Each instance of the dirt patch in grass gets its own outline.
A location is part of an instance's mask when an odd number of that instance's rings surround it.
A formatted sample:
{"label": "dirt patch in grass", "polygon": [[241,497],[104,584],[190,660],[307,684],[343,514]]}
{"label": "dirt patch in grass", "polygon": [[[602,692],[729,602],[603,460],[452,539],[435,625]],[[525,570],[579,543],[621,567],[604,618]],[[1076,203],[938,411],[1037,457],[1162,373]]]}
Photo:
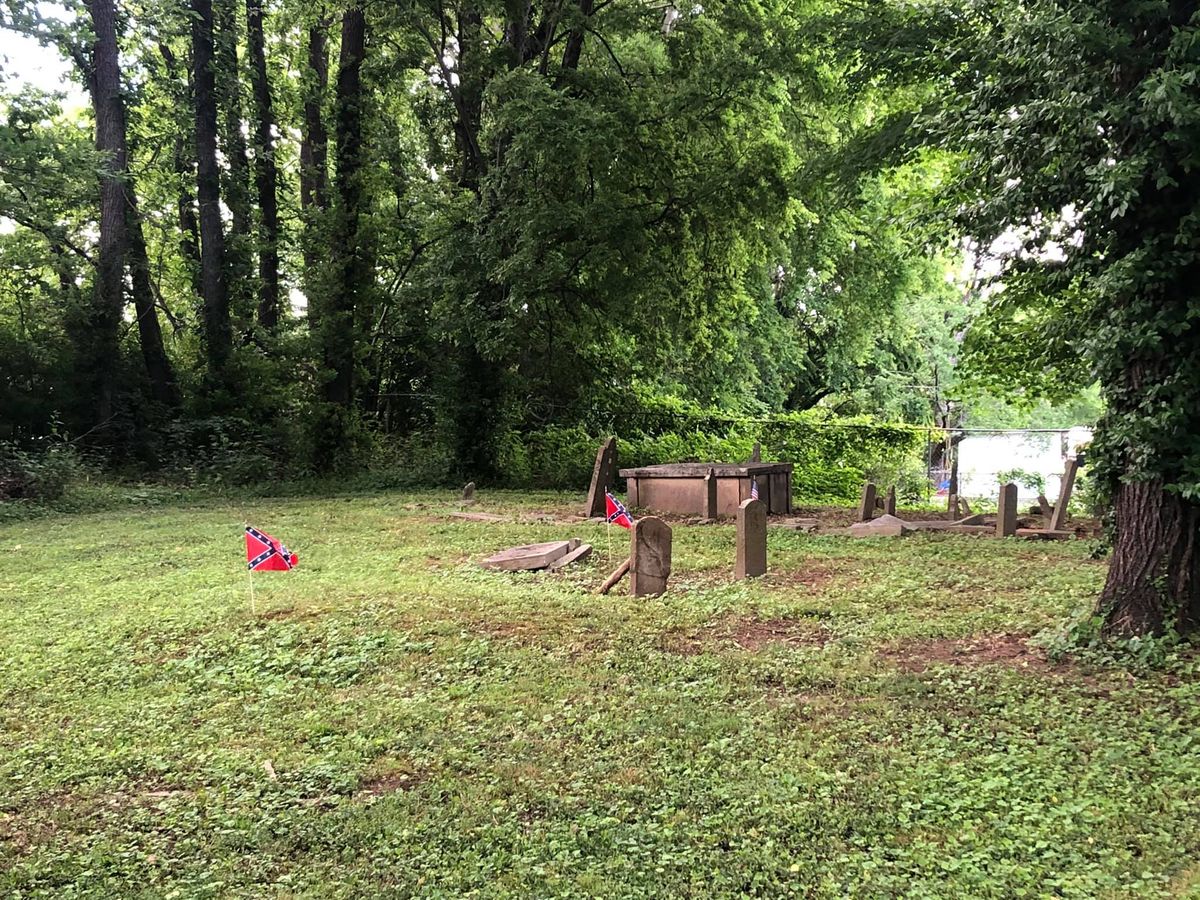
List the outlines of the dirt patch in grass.
{"label": "dirt patch in grass", "polygon": [[821,589],[828,585],[834,578],[843,573],[843,569],[830,564],[816,563],[797,570],[771,571],[764,577],[763,581],[767,586],[784,588],[800,586],[812,589]]}
{"label": "dirt patch in grass", "polygon": [[920,673],[936,666],[965,666],[1004,665],[1020,669],[1043,672],[1061,668],[1050,661],[1044,651],[1028,646],[1029,635],[1002,633],[955,639],[943,638],[911,641],[880,650],[878,655],[903,671],[913,673]]}
{"label": "dirt patch in grass", "polygon": [[749,652],[759,652],[773,645],[802,646],[823,646],[831,637],[820,624],[809,618],[795,619],[774,618],[765,620],[750,616],[727,616],[713,623],[696,629],[675,629],[662,633],[658,640],[658,648],[663,651],[684,656],[698,655],[707,651],[732,648]]}
{"label": "dirt patch in grass", "polygon": [[394,793],[409,791],[417,787],[430,777],[425,773],[410,771],[396,771],[384,773],[368,779],[363,782],[357,794],[358,799],[368,800]]}

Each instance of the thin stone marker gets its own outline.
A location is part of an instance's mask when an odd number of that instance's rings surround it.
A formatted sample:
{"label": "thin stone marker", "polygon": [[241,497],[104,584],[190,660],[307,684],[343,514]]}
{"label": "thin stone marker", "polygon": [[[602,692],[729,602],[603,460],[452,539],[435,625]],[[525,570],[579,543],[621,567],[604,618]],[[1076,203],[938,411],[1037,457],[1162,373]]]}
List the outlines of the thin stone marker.
{"label": "thin stone marker", "polygon": [[740,580],[764,575],[767,570],[767,515],[766,506],[760,500],[750,499],[740,503],[737,513],[735,579]]}

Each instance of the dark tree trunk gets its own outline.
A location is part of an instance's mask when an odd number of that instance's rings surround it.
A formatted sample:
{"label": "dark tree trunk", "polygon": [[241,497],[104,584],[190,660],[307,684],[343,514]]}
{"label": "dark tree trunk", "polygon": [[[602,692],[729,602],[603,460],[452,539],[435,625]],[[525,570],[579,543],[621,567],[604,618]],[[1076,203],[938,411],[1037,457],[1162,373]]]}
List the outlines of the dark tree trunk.
{"label": "dark tree trunk", "polygon": [[1171,626],[1186,631],[1200,623],[1200,556],[1196,546],[1200,523],[1200,508],[1177,493],[1167,491],[1161,479],[1121,483],[1116,489],[1115,510],[1117,532],[1107,581],[1098,604],[1098,611],[1105,619],[1107,633],[1119,636],[1158,633]]}
{"label": "dark tree trunk", "polygon": [[336,166],[338,201],[337,231],[334,246],[338,259],[338,283],[323,308],[321,326],[324,332],[325,364],[332,374],[325,386],[325,400],[348,409],[354,400],[355,313],[368,291],[369,270],[359,228],[364,193],[362,184],[363,168],[362,101],[361,67],[365,52],[365,18],[362,6],[353,6],[343,14],[340,54],[336,90]]}
{"label": "dark tree trunk", "polygon": [[594,0],[578,0],[579,14],[581,18],[580,23],[572,29],[567,38],[563,52],[562,67],[563,71],[573,71],[577,70],[581,57],[585,37],[584,23],[589,19],[593,12],[595,4]]}
{"label": "dark tree trunk", "polygon": [[[305,230],[303,245],[305,269],[305,288],[310,304],[310,316],[314,313],[318,291],[317,275],[322,262],[320,251],[321,215],[328,207],[329,199],[328,166],[328,137],[322,112],[328,86],[327,20],[322,19],[308,29],[306,50],[308,66],[305,79],[302,141],[300,149],[300,201]],[[315,319],[309,318],[310,327]]]}
{"label": "dark tree trunk", "polygon": [[[1112,481],[1115,534],[1112,558],[1106,583],[1096,606],[1107,634],[1118,636],[1159,633],[1172,627],[1184,632],[1200,625],[1200,556],[1196,547],[1200,532],[1200,506],[1166,486],[1171,482],[1186,481],[1188,476],[1174,464],[1175,478],[1146,471],[1146,458],[1167,462],[1154,435],[1138,428],[1139,419],[1144,423],[1147,408],[1169,408],[1193,402],[1195,386],[1182,384],[1176,376],[1176,361],[1193,352],[1187,345],[1195,340],[1184,330],[1165,334],[1155,350],[1123,361],[1123,369],[1105,384],[1108,410],[1099,427],[1094,449],[1098,462],[1096,476]],[[1164,323],[1188,320],[1190,291],[1182,289],[1157,304]],[[1181,433],[1195,434],[1194,425]]]}
{"label": "dark tree trunk", "polygon": [[213,19],[211,0],[192,0],[192,38],[195,67],[195,133],[197,166],[197,189],[201,243],[201,274],[205,351],[210,376],[219,383],[225,382],[232,345],[232,339],[224,267],[224,237],[220,205],[220,173],[217,160],[217,138],[218,122],[214,75]]}
{"label": "dark tree trunk", "polygon": [[195,197],[190,186],[195,180],[195,165],[188,149],[190,143],[194,148],[194,120],[193,87],[190,74],[182,78],[175,54],[167,43],[161,41],[158,46],[166,67],[171,87],[169,92],[177,104],[175,136],[172,157],[172,170],[176,177],[177,187],[177,212],[179,231],[179,251],[192,282],[192,288],[197,298],[202,296],[200,272],[200,241]]}
{"label": "dark tree trunk", "polygon": [[214,84],[218,114],[220,147],[227,163],[222,184],[223,194],[231,219],[226,243],[227,289],[232,314],[240,326],[248,325],[256,305],[252,253],[254,241],[253,233],[249,159],[246,140],[243,131],[243,110],[238,49],[239,32],[236,0],[209,0],[213,4],[214,26]]}
{"label": "dark tree trunk", "polygon": [[273,132],[274,124],[272,101],[265,56],[262,0],[246,0],[248,42],[255,107],[255,172],[260,218],[260,231],[258,241],[260,292],[258,308],[258,323],[271,331],[277,327],[280,313],[279,258],[279,224],[277,200],[277,173]]}
{"label": "dark tree trunk", "polygon": [[127,221],[129,244],[129,264],[141,351],[154,399],[173,410],[180,405],[181,397],[171,364],[166,352],[156,308],[147,251],[140,216],[132,182],[127,187]]}
{"label": "dark tree trunk", "polygon": [[101,425],[113,416],[119,351],[119,329],[123,305],[124,259],[127,243],[123,178],[127,170],[126,126],[120,79],[114,0],[87,0],[95,39],[92,49],[89,78],[96,125],[96,148],[105,156],[100,178],[100,209],[98,259],[93,298],[85,317],[79,369],[84,395],[92,397],[92,425]]}

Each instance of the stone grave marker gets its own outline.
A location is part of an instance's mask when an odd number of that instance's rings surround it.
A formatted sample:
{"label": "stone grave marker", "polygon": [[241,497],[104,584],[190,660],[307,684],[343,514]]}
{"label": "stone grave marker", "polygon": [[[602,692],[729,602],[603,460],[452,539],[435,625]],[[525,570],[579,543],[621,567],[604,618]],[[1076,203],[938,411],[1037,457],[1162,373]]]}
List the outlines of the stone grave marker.
{"label": "stone grave marker", "polygon": [[1079,465],[1078,458],[1070,458],[1067,462],[1058,499],[1053,508],[1053,512],[1048,525],[1048,531],[1062,531],[1066,520],[1070,501]]}
{"label": "stone grave marker", "polygon": [[858,518],[859,522],[868,522],[873,518],[878,498],[877,486],[871,482],[867,482],[864,486],[862,493],[858,514]]}
{"label": "stone grave marker", "polygon": [[760,500],[748,499],[740,504],[737,512],[736,529],[736,548],[735,579],[739,580],[765,575],[767,568],[767,514],[765,505]]}
{"label": "stone grave marker", "polygon": [[886,515],[896,516],[897,508],[896,489],[894,485],[888,488],[884,509]]}
{"label": "stone grave marker", "polygon": [[475,501],[475,496],[476,486],[473,481],[464,485],[461,497],[461,503],[464,505],[472,505]]}
{"label": "stone grave marker", "polygon": [[996,537],[1006,537],[1015,535],[1017,526],[1018,489],[1016,484],[1010,482],[1004,485],[1000,492],[996,530]]}
{"label": "stone grave marker", "polygon": [[913,533],[913,529],[910,524],[898,518],[885,514],[872,521],[860,522],[849,527],[849,535],[857,537],[887,536],[891,537],[904,536]]}
{"label": "stone grave marker", "polygon": [[634,596],[653,596],[665,593],[671,569],[672,545],[672,530],[661,518],[650,516],[636,520],[632,529],[630,566],[631,578],[630,592]]}
{"label": "stone grave marker", "polygon": [[705,519],[710,522],[715,522],[718,517],[718,480],[714,469],[710,468],[709,472],[705,477],[704,481],[705,489]]}
{"label": "stone grave marker", "polygon": [[617,473],[617,445],[615,437],[610,437],[598,449],[596,457],[584,515],[588,518],[597,517],[604,518],[606,514],[605,491],[616,487]]}

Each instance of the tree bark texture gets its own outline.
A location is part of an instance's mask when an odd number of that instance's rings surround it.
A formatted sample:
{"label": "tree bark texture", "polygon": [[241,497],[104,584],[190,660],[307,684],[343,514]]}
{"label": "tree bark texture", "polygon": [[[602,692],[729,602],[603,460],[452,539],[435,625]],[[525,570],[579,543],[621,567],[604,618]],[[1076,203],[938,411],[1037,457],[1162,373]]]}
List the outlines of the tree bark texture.
{"label": "tree bark texture", "polygon": [[224,267],[225,247],[220,205],[220,172],[217,160],[218,119],[215,88],[212,0],[192,0],[192,38],[195,69],[195,132],[197,167],[197,190],[201,244],[201,276],[205,351],[210,376],[223,382],[232,347],[232,338]]}
{"label": "tree bark texture", "polygon": [[87,0],[95,39],[92,48],[90,82],[95,120],[95,144],[104,158],[100,179],[100,211],[97,268],[92,301],[86,313],[78,372],[85,395],[93,397],[92,426],[102,425],[113,416],[119,353],[119,328],[123,308],[124,258],[126,250],[126,214],[123,178],[127,170],[127,152],[124,108],[121,91],[116,26],[116,12],[113,0]]}
{"label": "tree bark texture", "polygon": [[279,243],[280,234],[277,197],[278,176],[275,158],[274,119],[264,45],[263,0],[246,0],[247,33],[255,111],[255,174],[259,212],[258,254],[259,258],[259,287],[258,322],[263,327],[273,331],[278,324],[280,314]]}

